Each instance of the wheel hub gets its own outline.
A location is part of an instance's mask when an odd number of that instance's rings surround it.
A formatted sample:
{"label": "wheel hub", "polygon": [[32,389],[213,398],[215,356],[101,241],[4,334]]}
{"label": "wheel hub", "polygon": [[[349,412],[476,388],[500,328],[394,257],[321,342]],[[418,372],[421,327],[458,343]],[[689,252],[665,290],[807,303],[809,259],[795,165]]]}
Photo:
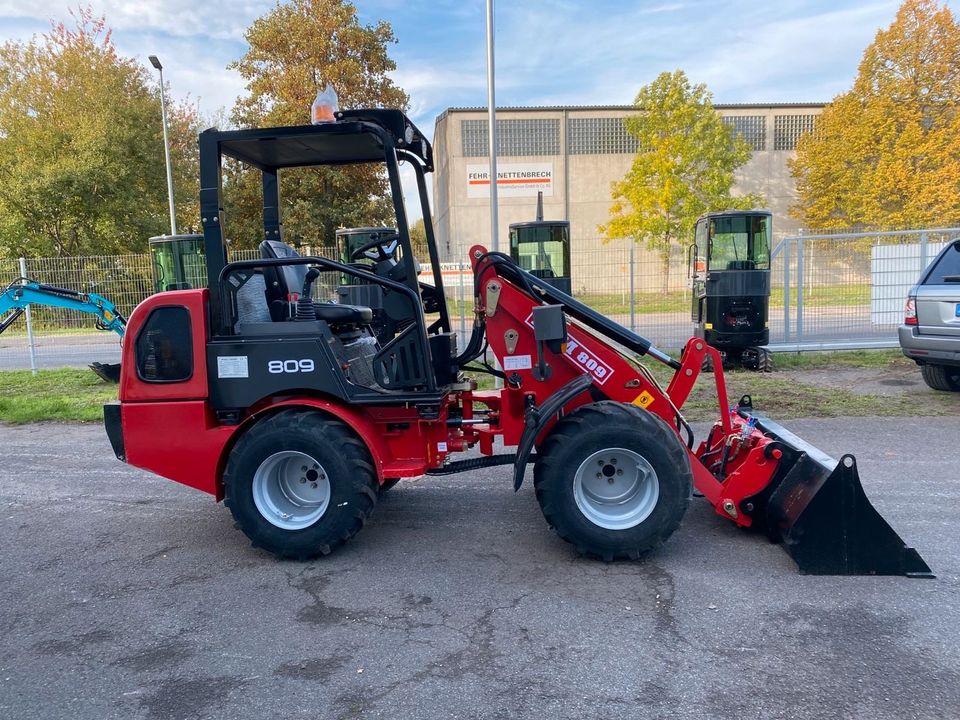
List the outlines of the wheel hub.
{"label": "wheel hub", "polygon": [[646,520],[655,508],[659,497],[659,482],[656,472],[647,460],[637,452],[623,448],[610,448],[594,452],[583,461],[574,476],[574,496],[578,509],[592,523],[606,529],[621,530],[632,528]]}
{"label": "wheel hub", "polygon": [[302,452],[289,450],[276,453],[264,459],[254,474],[252,490],[255,505],[262,516],[274,526],[287,530],[302,530],[312,525],[323,516],[329,505],[331,490],[326,471],[314,458]]}

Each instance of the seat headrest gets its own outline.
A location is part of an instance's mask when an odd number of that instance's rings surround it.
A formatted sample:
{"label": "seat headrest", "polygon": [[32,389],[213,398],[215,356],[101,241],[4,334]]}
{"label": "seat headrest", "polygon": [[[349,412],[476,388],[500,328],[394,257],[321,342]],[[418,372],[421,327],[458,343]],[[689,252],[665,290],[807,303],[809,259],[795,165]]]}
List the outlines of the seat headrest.
{"label": "seat headrest", "polygon": [[[292,265],[275,268],[265,268],[264,274],[268,286],[267,291],[268,301],[285,300],[289,293],[300,293],[308,270],[306,265]],[[299,253],[291,246],[281,241],[271,240],[265,240],[258,246],[263,259],[279,259],[300,257]]]}

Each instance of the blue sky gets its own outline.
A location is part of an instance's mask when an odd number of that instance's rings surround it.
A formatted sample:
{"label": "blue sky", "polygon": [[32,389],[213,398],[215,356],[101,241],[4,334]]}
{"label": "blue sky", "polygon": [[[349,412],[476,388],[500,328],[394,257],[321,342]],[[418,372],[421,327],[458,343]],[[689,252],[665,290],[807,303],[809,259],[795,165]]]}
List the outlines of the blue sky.
{"label": "blue sky", "polygon": [[[850,86],[862,53],[879,28],[890,24],[900,3],[785,0],[768,4],[735,0],[719,1],[659,0],[635,2],[556,0],[500,0],[497,4],[497,105],[630,103],[639,88],[662,71],[683,68],[695,82],[706,82],[717,102],[826,101]],[[120,51],[146,61],[147,54],[159,54],[173,95],[197,98],[204,114],[229,106],[244,89],[240,77],[225,66],[244,52],[243,29],[275,4],[273,0],[92,0],[93,11],[105,13]],[[388,20],[399,40],[390,51],[398,66],[394,79],[411,94],[411,116],[430,135],[435,116],[448,106],[486,105],[484,0],[356,0],[362,21]],[[67,19],[70,3],[0,0],[0,39],[26,39],[49,28],[49,19]]]}

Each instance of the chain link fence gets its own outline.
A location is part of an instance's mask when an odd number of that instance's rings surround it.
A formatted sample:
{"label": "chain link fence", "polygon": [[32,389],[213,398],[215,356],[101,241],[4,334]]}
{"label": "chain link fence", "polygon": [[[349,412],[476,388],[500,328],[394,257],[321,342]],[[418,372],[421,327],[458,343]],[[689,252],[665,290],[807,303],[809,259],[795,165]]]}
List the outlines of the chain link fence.
{"label": "chain link fence", "polygon": [[[769,324],[772,350],[798,350],[887,347],[897,346],[896,330],[902,319],[903,302],[910,287],[944,244],[960,236],[960,227],[881,233],[857,233],[787,237],[773,249]],[[674,247],[667,258],[630,242],[584,243],[601,249],[572,249],[572,293],[584,303],[666,349],[680,348],[692,332],[689,274],[685,250]],[[92,362],[119,362],[120,348],[116,335],[97,331],[91,315],[35,305],[30,312],[30,333],[24,317],[0,336],[0,369],[83,367]],[[0,260],[0,281],[26,276],[44,283],[106,296],[127,316],[154,288],[151,255],[138,255]],[[464,344],[473,324],[473,279],[468,262],[440,265],[452,323]],[[320,280],[319,295],[333,300],[338,279],[332,272]],[[335,258],[332,248],[306,248],[303,253]],[[256,259],[257,250],[232,252],[232,260]],[[432,267],[424,264],[420,279],[432,284]]]}

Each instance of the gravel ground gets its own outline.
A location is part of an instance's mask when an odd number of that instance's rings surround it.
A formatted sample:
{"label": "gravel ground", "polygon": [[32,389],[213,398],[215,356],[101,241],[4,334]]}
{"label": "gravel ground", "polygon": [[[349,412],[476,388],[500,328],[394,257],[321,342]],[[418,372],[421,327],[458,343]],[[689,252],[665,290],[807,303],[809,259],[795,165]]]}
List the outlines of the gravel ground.
{"label": "gravel ground", "polygon": [[580,559],[545,526],[528,483],[514,496],[507,468],[405,482],[383,497],[370,523],[353,542],[323,561],[304,564],[278,562],[251,548],[211,498],[116,462],[100,427],[51,424],[0,428],[4,451],[0,482],[0,716],[5,719],[105,718],[642,718],[960,718],[960,481],[957,458],[960,417],[942,418],[869,418],[792,421],[789,428],[834,455],[855,451],[866,491],[882,514],[934,569],[938,579],[800,576],[783,550],[716,517],[703,500],[694,500],[682,526],[665,547],[642,562],[606,564]]}

